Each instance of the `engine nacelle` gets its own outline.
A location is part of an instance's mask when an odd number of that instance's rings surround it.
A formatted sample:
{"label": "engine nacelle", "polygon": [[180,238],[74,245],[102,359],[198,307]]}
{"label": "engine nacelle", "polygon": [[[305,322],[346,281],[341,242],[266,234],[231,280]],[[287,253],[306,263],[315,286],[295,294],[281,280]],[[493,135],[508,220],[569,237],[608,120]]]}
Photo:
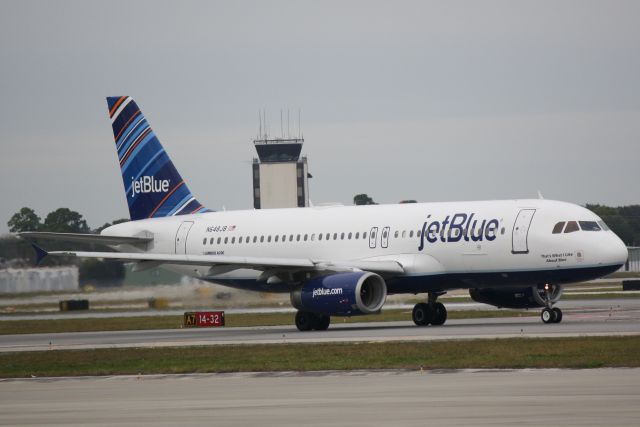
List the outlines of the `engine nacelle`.
{"label": "engine nacelle", "polygon": [[315,278],[308,281],[291,293],[291,304],[299,310],[312,312],[327,315],[360,315],[376,313],[381,309],[386,299],[387,291],[386,284],[383,278],[372,272],[350,272],[348,273],[338,273]]}
{"label": "engine nacelle", "polygon": [[[545,299],[545,289],[543,284],[539,286],[525,287],[483,288],[469,289],[470,296],[474,301],[491,305],[501,308],[512,308],[516,309],[525,308],[533,308],[546,306]],[[556,303],[560,298],[563,288],[558,285],[550,285],[549,296],[552,304]]]}

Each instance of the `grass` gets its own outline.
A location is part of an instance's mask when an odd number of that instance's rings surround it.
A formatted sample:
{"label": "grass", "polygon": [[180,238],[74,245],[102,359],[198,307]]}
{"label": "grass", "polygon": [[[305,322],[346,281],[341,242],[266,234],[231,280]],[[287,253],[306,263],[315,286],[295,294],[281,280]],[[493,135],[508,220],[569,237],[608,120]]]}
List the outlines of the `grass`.
{"label": "grass", "polygon": [[534,368],[573,368],[640,367],[640,336],[626,337],[594,337],[539,339],[511,339],[423,342],[366,343],[356,344],[286,344],[137,349],[64,350],[0,354],[0,377],[61,376],[227,372],[252,371],[306,371],[329,370],[384,369]]}
{"label": "grass", "polygon": [[[179,329],[182,324],[182,316],[142,316],[134,317],[87,318],[43,320],[8,320],[0,321],[0,335],[13,334],[46,333],[77,332],[108,331],[164,329]],[[253,314],[226,314],[225,319],[226,326],[231,327],[294,325],[295,313],[257,313]],[[351,317],[332,317],[332,323],[376,322],[395,321],[411,321],[411,310],[392,309],[383,311],[380,315],[374,315]],[[449,319],[500,317],[539,316],[538,311],[492,310],[488,311],[451,311],[448,315]]]}

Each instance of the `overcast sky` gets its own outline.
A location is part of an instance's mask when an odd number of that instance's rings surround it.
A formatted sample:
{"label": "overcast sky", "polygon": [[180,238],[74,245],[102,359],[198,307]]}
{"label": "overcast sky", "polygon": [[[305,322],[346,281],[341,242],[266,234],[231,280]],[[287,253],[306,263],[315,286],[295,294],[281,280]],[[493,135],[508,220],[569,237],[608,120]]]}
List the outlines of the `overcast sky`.
{"label": "overcast sky", "polygon": [[272,136],[280,135],[280,109],[302,110],[303,152],[309,159],[311,200],[315,203],[336,202],[351,203],[354,194],[365,192],[383,204],[411,198],[421,201],[444,201],[536,197],[538,189],[549,199],[616,205],[640,203],[640,1],[390,1],[386,2],[234,1],[0,1],[0,232],[7,232],[6,221],[23,206],[33,207],[41,217],[61,206],[82,212],[92,228],[128,214],[104,97],[130,94],[142,109],[166,150],[198,199],[213,210],[252,208],[251,179],[252,139],[258,131],[258,110],[266,109]]}

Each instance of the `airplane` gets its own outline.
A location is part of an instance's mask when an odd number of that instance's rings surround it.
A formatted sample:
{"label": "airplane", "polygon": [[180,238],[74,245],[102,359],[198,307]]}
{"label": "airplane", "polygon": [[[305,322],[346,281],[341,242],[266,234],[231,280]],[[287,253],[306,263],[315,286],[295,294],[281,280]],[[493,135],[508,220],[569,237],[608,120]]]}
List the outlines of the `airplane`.
{"label": "airplane", "polygon": [[205,281],[245,290],[289,293],[292,305],[297,309],[295,324],[300,331],[327,330],[332,316],[353,316],[380,313],[388,294],[426,294],[425,300],[413,306],[412,319],[417,326],[440,326],[447,321],[447,309],[437,298],[454,289],[468,289],[472,300],[502,308],[540,308],[543,323],[559,323],[563,312],[554,306],[560,298],[565,284],[598,278],[616,271],[626,262],[628,255],[625,245],[596,214],[580,206],[564,202],[540,199],[317,207],[213,212],[195,199],[134,100],[130,96],[107,97],[108,107],[131,221],[111,226],[96,234],[24,232],[19,235],[29,240],[50,239],[104,244],[117,252],[63,251],[48,252],[33,243],[39,262],[46,255],[109,259],[134,263],[134,270],[161,267]]}

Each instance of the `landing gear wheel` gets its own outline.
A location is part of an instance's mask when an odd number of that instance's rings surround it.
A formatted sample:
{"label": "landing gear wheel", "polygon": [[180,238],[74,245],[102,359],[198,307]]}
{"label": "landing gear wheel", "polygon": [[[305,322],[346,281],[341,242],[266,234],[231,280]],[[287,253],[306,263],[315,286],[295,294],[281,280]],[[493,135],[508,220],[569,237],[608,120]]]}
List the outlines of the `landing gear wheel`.
{"label": "landing gear wheel", "polygon": [[330,316],[326,315],[317,315],[317,317],[314,323],[313,329],[315,330],[322,331],[327,330],[330,324]]}
{"label": "landing gear wheel", "polygon": [[447,311],[445,307],[442,303],[435,303],[433,307],[433,318],[431,322],[432,325],[436,326],[443,325],[445,322],[447,318]]}
{"label": "landing gear wheel", "polygon": [[555,323],[556,321],[556,314],[553,309],[547,308],[546,308],[542,310],[541,314],[541,318],[544,323]]}
{"label": "landing gear wheel", "polygon": [[552,309],[554,313],[555,317],[554,323],[560,323],[562,320],[563,315],[561,310],[557,307]]}
{"label": "landing gear wheel", "polygon": [[316,315],[313,313],[302,311],[297,311],[295,319],[296,327],[301,331],[308,331],[312,330],[316,322]]}
{"label": "landing gear wheel", "polygon": [[414,306],[412,314],[412,318],[415,324],[419,326],[427,326],[432,320],[432,311],[427,303],[419,303]]}

